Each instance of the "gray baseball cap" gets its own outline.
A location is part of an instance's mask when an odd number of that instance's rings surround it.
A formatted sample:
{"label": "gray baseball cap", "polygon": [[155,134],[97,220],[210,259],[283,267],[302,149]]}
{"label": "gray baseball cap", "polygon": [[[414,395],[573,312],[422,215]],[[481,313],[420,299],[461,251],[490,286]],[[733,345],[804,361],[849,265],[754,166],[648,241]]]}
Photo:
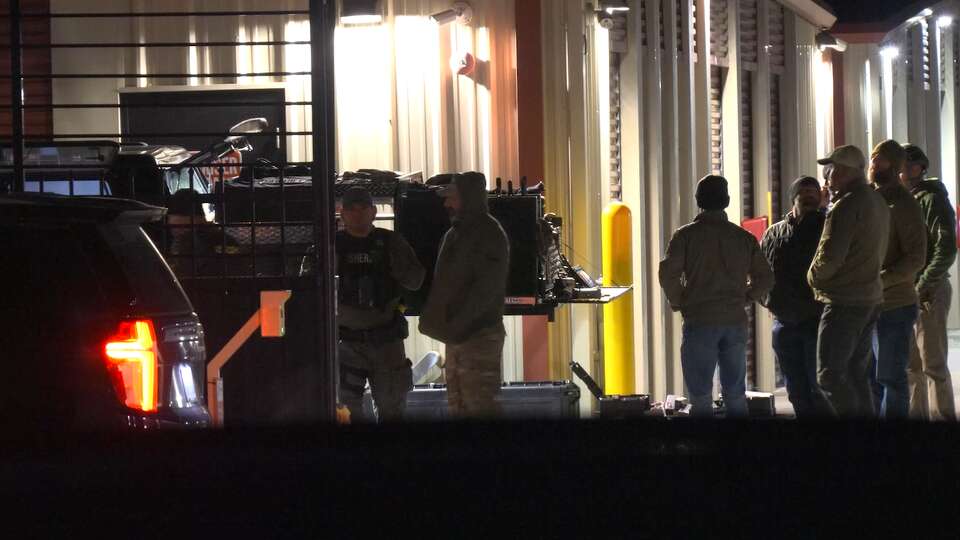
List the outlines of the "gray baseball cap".
{"label": "gray baseball cap", "polygon": [[850,168],[857,169],[862,171],[866,165],[866,160],[862,151],[857,147],[853,145],[845,145],[836,148],[827,156],[818,160],[818,164],[825,165],[832,164],[845,166]]}

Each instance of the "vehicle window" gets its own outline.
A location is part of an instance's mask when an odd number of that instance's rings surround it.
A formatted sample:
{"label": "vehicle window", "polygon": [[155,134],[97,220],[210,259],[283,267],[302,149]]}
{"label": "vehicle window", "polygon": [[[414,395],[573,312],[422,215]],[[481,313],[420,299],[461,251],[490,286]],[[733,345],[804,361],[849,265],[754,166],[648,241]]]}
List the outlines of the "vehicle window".
{"label": "vehicle window", "polygon": [[95,260],[103,256],[97,248],[98,236],[94,226],[20,226],[2,225],[0,229],[0,252],[4,253],[3,272],[8,287],[4,294],[4,309],[10,311],[4,319],[18,321],[22,324],[41,324],[49,328],[74,327],[95,314],[111,311],[124,296],[125,283],[117,280],[116,276],[102,275],[97,269],[104,261]]}
{"label": "vehicle window", "polygon": [[144,231],[137,225],[123,225],[109,224],[101,226],[103,236],[129,282],[135,296],[133,308],[143,313],[157,314],[164,313],[185,313],[193,310],[184,292],[152,242]]}
{"label": "vehicle window", "polygon": [[45,179],[41,180],[28,178],[23,185],[26,192],[36,192],[51,193],[63,195],[88,196],[107,196],[111,195],[110,187],[107,183],[98,178],[89,178],[87,179],[79,178],[71,180],[57,179]]}

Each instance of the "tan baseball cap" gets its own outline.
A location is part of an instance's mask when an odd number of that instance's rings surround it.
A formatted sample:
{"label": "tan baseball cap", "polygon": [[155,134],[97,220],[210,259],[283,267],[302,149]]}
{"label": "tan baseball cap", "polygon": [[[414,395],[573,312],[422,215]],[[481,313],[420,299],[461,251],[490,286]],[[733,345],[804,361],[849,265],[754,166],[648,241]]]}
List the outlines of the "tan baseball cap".
{"label": "tan baseball cap", "polygon": [[866,160],[862,151],[857,147],[853,145],[845,145],[836,148],[827,156],[818,160],[818,164],[825,165],[832,164],[845,166],[850,168],[857,169],[862,171],[866,165]]}

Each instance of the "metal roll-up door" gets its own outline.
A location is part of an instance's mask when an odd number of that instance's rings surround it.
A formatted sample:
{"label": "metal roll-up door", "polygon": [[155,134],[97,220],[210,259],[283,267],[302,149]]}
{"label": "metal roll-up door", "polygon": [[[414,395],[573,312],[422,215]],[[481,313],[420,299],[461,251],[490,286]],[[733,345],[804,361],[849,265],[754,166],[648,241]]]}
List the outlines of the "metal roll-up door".
{"label": "metal roll-up door", "polygon": [[640,30],[641,45],[646,48],[647,45],[647,19],[646,2],[644,1],[639,2],[640,8]]}
{"label": "metal roll-up door", "polygon": [[[750,218],[757,215],[754,193],[752,112],[753,90],[750,72],[744,71],[740,82],[741,116],[741,169],[740,173],[741,187],[741,204],[743,217]],[[748,320],[748,329],[746,349],[746,367],[748,388],[756,388],[756,306],[752,302],[746,309]]]}
{"label": "metal roll-up door", "polygon": [[666,40],[665,31],[665,18],[664,1],[662,0],[660,2],[659,10],[658,31],[660,38],[660,49],[665,51],[665,44]]}
{"label": "metal roll-up door", "polygon": [[738,35],[740,50],[740,59],[744,64],[745,69],[756,69],[758,53],[758,25],[757,0],[739,0],[739,18],[740,26]]}
{"label": "metal roll-up door", "polygon": [[931,90],[932,74],[932,70],[930,50],[930,36],[928,23],[925,19],[920,22],[921,32],[922,62],[921,68],[923,75],[924,90]]}
{"label": "metal roll-up door", "polygon": [[769,37],[771,70],[775,73],[782,74],[785,64],[785,45],[784,22],[784,9],[781,4],[774,2],[770,2],[768,30]]}
{"label": "metal roll-up door", "polygon": [[675,4],[675,34],[677,38],[677,53],[681,55],[683,54],[685,41],[684,33],[684,19],[682,11],[682,1],[677,1]]}
{"label": "metal roll-up door", "polygon": [[[907,61],[906,73],[908,86],[913,83],[915,77],[914,72],[914,68],[912,64],[914,48],[913,45],[913,39],[912,32],[915,30],[911,27],[906,30],[906,37],[904,40],[903,53]],[[894,77],[894,85],[896,82],[896,77]]]}
{"label": "metal roll-up door", "polygon": [[749,73],[744,73],[740,82],[741,116],[741,190],[742,212],[745,217],[752,217],[756,215],[756,208],[754,198],[753,163],[752,102],[753,98],[751,77]]}
{"label": "metal roll-up door", "polygon": [[770,224],[774,223],[779,220],[782,214],[781,205],[781,198],[784,191],[781,170],[781,130],[780,75],[775,74],[771,76],[770,89],[770,169],[771,193]]}
{"label": "metal roll-up door", "polygon": [[722,160],[723,156],[722,147],[722,94],[724,74],[724,69],[719,66],[713,65],[710,72],[711,76],[710,81],[710,126],[711,148],[711,174],[722,175],[723,171]]}
{"label": "metal roll-up door", "polygon": [[770,2],[768,14],[768,37],[770,49],[770,70],[771,74],[770,89],[770,158],[771,192],[770,224],[778,221],[783,212],[782,205],[782,198],[784,191],[781,169],[781,127],[780,123],[781,113],[780,86],[785,66],[784,9],[780,3]]}
{"label": "metal roll-up door", "polygon": [[697,17],[697,11],[695,6],[690,10],[691,26],[691,56],[694,63],[698,62],[698,48]]}
{"label": "metal roll-up door", "polygon": [[728,57],[728,41],[727,0],[715,0],[710,3],[710,54],[714,57],[715,61],[721,65],[727,65],[726,61]]}

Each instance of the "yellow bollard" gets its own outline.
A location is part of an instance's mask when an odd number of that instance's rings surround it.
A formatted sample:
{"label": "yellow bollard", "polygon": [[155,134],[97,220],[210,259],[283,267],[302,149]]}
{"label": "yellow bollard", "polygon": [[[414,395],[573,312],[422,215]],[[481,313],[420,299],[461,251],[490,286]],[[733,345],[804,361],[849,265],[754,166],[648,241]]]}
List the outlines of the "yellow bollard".
{"label": "yellow bollard", "polygon": [[[635,388],[633,300],[631,291],[603,306],[604,350],[604,390],[606,394],[635,394]],[[631,212],[624,203],[613,201],[604,209],[602,218],[603,286],[627,286],[632,284],[633,275],[632,264],[632,225]]]}

